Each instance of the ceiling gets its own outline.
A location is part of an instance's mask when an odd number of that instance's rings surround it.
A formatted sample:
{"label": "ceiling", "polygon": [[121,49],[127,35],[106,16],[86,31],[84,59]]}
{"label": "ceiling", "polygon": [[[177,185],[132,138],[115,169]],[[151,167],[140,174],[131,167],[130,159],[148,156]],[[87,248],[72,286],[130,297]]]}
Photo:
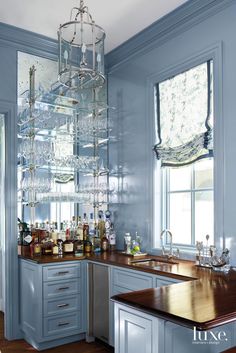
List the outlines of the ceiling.
{"label": "ceiling", "polygon": [[[188,0],[94,0],[84,0],[85,5],[87,5],[92,16],[96,23],[105,29],[106,35],[106,52],[110,51],[149,25],[173,10]],[[79,6],[79,0],[5,0],[0,0],[0,21],[12,25],[51,37],[56,39],[58,26],[63,23],[69,21],[70,11],[73,6]]]}

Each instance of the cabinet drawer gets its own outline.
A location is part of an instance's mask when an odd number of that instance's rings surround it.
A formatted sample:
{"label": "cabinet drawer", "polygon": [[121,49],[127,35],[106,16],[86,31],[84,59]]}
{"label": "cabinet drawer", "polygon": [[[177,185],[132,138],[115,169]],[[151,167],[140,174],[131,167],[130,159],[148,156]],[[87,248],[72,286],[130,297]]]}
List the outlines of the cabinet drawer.
{"label": "cabinet drawer", "polygon": [[43,284],[44,299],[62,296],[75,294],[79,292],[80,292],[80,280],[78,279],[72,279],[74,280],[66,281],[65,280],[58,282],[47,282]]}
{"label": "cabinet drawer", "polygon": [[65,315],[55,316],[50,317],[44,319],[44,326],[43,328],[44,332],[44,336],[53,336],[60,335],[60,338],[63,334],[66,335],[71,334],[72,331],[78,331],[81,327],[81,318],[80,313],[78,310],[77,312]]}
{"label": "cabinet drawer", "polygon": [[70,311],[76,312],[79,310],[80,306],[80,295],[78,294],[74,296],[70,296],[62,297],[59,299],[44,300],[44,316],[48,316],[50,315],[63,313],[72,312]]}
{"label": "cabinet drawer", "polygon": [[113,276],[113,285],[127,289],[127,293],[129,290],[132,291],[139,290],[153,287],[153,277],[149,275],[143,275],[136,272],[127,271],[116,269],[114,269]]}
{"label": "cabinet drawer", "polygon": [[77,265],[70,265],[56,266],[52,266],[44,267],[43,270],[43,280],[46,281],[51,281],[55,280],[68,279],[73,278],[80,277],[80,264],[75,264]]}

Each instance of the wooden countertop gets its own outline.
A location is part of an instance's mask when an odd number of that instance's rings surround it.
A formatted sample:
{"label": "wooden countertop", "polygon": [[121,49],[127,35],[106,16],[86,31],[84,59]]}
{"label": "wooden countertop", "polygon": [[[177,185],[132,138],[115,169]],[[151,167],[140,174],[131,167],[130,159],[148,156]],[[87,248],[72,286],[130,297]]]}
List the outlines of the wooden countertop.
{"label": "wooden countertop", "polygon": [[[43,256],[39,257],[21,256],[22,258],[44,264],[49,263],[80,260],[86,259],[97,262],[136,270],[179,279],[182,279],[184,282],[158,288],[147,289],[114,296],[113,300],[129,305],[143,311],[151,314],[190,328],[194,326],[199,330],[206,330],[224,324],[231,322],[236,320],[236,271],[232,270],[227,274],[214,272],[210,269],[196,267],[192,261],[177,260],[178,264],[164,263],[158,265],[158,269],[154,269],[146,264],[132,264],[133,258],[117,253],[103,253],[101,254],[87,255],[81,258],[73,255],[68,255],[61,258],[57,256]],[[149,255],[144,258],[150,258],[160,260],[161,257]]]}

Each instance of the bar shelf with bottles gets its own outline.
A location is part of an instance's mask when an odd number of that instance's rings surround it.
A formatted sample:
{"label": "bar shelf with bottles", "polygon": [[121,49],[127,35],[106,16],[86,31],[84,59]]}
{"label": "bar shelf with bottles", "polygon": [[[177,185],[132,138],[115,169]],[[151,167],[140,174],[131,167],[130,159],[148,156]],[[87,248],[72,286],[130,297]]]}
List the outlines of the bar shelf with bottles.
{"label": "bar shelf with bottles", "polygon": [[116,244],[116,237],[113,225],[111,221],[111,215],[109,211],[103,212],[101,209],[98,213],[98,221],[95,220],[92,212],[90,215],[89,220],[85,212],[82,220],[80,216],[77,219],[74,215],[71,221],[64,221],[59,225],[55,222],[44,222],[35,224],[30,226],[18,218],[18,237],[19,253],[24,255],[26,254],[34,257],[37,256],[49,255],[62,257],[64,255],[73,254],[79,257],[93,252],[96,253],[110,251],[114,251]]}

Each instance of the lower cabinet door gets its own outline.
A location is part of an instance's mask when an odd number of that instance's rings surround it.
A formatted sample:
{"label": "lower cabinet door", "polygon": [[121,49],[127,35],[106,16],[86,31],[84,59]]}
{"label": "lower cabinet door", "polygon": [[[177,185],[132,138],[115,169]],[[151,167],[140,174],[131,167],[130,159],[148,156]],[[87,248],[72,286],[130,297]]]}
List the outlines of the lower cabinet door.
{"label": "lower cabinet door", "polygon": [[49,317],[44,319],[44,336],[56,336],[60,335],[61,337],[70,334],[74,331],[79,331],[81,327],[81,317],[80,312],[76,312],[76,313],[64,315],[56,316]]}
{"label": "lower cabinet door", "polygon": [[132,312],[132,309],[125,309],[125,307],[121,307],[118,305],[115,310],[115,353],[161,353],[158,347],[158,331],[156,323],[151,317],[146,317],[141,313]]}
{"label": "lower cabinet door", "polygon": [[234,323],[220,326],[208,331],[197,331],[196,328],[191,329],[183,327],[167,321],[165,321],[164,328],[164,345],[165,349],[163,353],[218,353],[222,352],[231,347],[235,346],[235,328]]}

